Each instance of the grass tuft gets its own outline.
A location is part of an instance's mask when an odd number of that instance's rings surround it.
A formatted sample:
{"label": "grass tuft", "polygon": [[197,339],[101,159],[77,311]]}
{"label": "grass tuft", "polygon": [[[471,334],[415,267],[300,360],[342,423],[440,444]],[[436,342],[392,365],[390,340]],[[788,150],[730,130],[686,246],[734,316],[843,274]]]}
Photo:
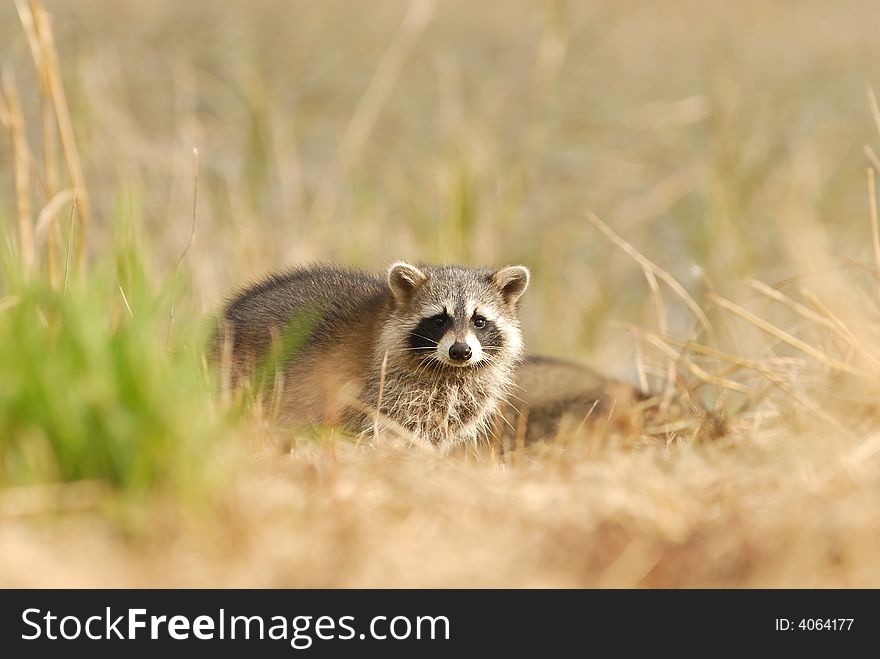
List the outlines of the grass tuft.
{"label": "grass tuft", "polygon": [[14,300],[0,314],[0,363],[4,364],[0,386],[0,483],[5,486],[80,480],[103,480],[121,491],[141,491],[156,488],[177,488],[200,481],[208,447],[219,439],[221,426],[212,399],[213,381],[202,364],[200,341],[190,328],[175,345],[165,348],[168,295],[156,295],[149,287],[134,252],[121,249],[114,266],[95,273],[60,292],[46,282],[23,278],[20,273],[7,274],[6,299]]}

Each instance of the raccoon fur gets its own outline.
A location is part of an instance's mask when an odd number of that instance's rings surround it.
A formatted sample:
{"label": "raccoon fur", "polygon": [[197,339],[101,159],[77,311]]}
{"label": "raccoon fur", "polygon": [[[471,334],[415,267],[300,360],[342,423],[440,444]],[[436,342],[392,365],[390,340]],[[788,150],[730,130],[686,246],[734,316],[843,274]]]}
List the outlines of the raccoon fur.
{"label": "raccoon fur", "polygon": [[622,411],[649,397],[631,385],[604,377],[589,367],[567,360],[535,355],[530,355],[521,363],[516,372],[515,398],[511,397],[502,408],[504,422],[501,429],[504,439],[513,440],[518,433],[527,443],[552,439],[569,425],[572,431],[583,419],[597,419],[607,416],[612,409],[619,406]]}
{"label": "raccoon fur", "polygon": [[604,376],[588,366],[569,360],[530,354],[516,369],[514,394],[501,407],[503,421],[497,426],[502,444],[508,446],[520,440],[527,444],[539,441],[551,441],[561,435],[601,424],[622,435],[635,439],[668,438],[670,423],[674,426],[691,425],[695,439],[715,439],[727,433],[724,421],[714,413],[707,410],[697,401],[675,395],[665,408],[660,404],[661,396],[653,396],[629,383]]}
{"label": "raccoon fur", "polygon": [[[232,383],[240,383],[257,372],[261,363],[278,358],[278,345],[282,346],[275,396],[280,397],[283,417],[290,421],[342,423],[358,431],[370,431],[375,410],[408,433],[443,450],[489,435],[497,409],[511,389],[514,371],[523,354],[523,343],[517,315],[518,303],[529,282],[529,271],[521,265],[492,270],[447,266],[417,266],[400,262],[390,265],[384,277],[352,269],[324,266],[302,267],[269,276],[234,295],[222,313],[214,349],[215,360],[228,362]],[[290,342],[296,344],[286,355],[283,347]]]}

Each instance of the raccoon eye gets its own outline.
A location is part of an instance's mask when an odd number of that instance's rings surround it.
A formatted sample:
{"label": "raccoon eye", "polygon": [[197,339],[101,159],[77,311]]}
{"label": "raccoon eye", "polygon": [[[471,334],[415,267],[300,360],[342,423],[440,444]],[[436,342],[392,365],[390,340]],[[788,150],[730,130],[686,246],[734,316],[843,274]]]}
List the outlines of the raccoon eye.
{"label": "raccoon eye", "polygon": [[442,327],[446,322],[446,316],[442,314],[435,316],[430,319],[431,323],[436,327]]}
{"label": "raccoon eye", "polygon": [[487,321],[483,316],[477,316],[473,322],[475,328],[479,329],[483,329],[486,327]]}

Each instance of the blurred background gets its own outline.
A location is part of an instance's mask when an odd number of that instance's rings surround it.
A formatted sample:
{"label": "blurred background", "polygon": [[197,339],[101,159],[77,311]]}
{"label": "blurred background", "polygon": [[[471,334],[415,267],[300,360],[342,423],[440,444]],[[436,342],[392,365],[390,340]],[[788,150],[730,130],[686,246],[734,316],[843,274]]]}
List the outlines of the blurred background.
{"label": "blurred background", "polygon": [[[49,2],[65,84],[95,216],[90,250],[101,251],[119,212],[138,215],[159,271],[171,269],[189,236],[192,199],[192,147],[200,149],[199,233],[190,254],[195,301],[203,311],[213,309],[230,289],[265,271],[311,260],[337,260],[376,269],[397,258],[474,263],[526,263],[536,276],[523,313],[531,350],[588,357],[610,370],[626,372],[632,341],[605,319],[644,321],[653,317],[641,273],[584,219],[589,208],[697,295],[708,285],[725,292],[744,273],[774,281],[806,273],[788,236],[801,222],[819,223],[839,259],[870,260],[862,145],[875,136],[864,88],[880,78],[879,6],[874,2],[414,2],[149,2],[92,0],[86,3]],[[39,117],[38,95],[26,40],[11,1],[0,6],[0,61],[18,76],[27,116]],[[8,188],[0,197],[0,216],[15,213]],[[0,154],[0,180],[10,180],[9,158]]]}

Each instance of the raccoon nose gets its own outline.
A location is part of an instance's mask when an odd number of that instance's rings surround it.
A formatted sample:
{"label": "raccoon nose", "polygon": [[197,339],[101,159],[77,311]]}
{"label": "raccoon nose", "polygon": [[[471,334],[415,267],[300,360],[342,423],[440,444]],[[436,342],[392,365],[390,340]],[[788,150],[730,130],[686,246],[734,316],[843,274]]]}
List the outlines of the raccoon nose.
{"label": "raccoon nose", "polygon": [[456,361],[465,361],[469,360],[472,354],[472,350],[468,344],[463,342],[454,342],[449,349],[449,354],[450,358]]}

